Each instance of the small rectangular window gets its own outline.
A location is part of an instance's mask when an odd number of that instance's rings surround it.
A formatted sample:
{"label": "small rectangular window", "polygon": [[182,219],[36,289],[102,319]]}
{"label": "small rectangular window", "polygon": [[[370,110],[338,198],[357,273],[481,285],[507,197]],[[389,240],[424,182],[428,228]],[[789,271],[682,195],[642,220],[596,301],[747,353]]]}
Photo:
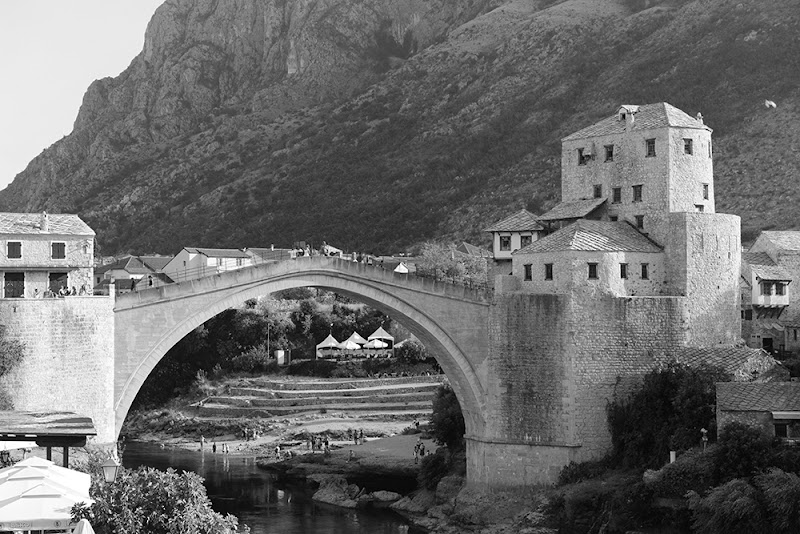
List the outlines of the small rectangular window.
{"label": "small rectangular window", "polygon": [[594,198],[601,198],[602,196],[602,186],[601,184],[597,184],[593,186],[593,190]]}
{"label": "small rectangular window", "polygon": [[782,438],[788,438],[788,423],[779,423],[774,423],[775,433],[775,437]]}
{"label": "small rectangular window", "polygon": [[598,279],[597,263],[588,263],[588,279]]}
{"label": "small rectangular window", "polygon": [[611,145],[605,145],[605,161],[608,162],[613,161],[614,153],[614,146],[613,144]]}
{"label": "small rectangular window", "polygon": [[585,165],[586,163],[586,158],[584,155],[584,150],[583,148],[579,148],[577,149],[578,159],[578,165]]}
{"label": "small rectangular window", "polygon": [[752,308],[747,310],[745,310],[744,317],[744,319],[749,321],[752,320],[753,316]]}
{"label": "small rectangular window", "polygon": [[25,272],[6,272],[4,276],[4,289],[3,294],[4,298],[23,298],[25,295]]}
{"label": "small rectangular window", "polygon": [[761,294],[764,296],[771,296],[772,294],[772,290],[773,284],[769,282],[762,282],[761,285]]}
{"label": "small rectangular window", "polygon": [[609,220],[612,222],[617,222],[618,220],[618,216],[609,216]]}
{"label": "small rectangular window", "polygon": [[700,204],[696,204],[695,207],[697,212],[704,212],[704,205]]}
{"label": "small rectangular window", "polygon": [[628,264],[624,263],[620,263],[620,278],[623,279],[627,279],[628,277]]}
{"label": "small rectangular window", "polygon": [[530,235],[522,235],[520,238],[520,247],[523,248],[531,244],[532,242],[532,236]]}
{"label": "small rectangular window", "polygon": [[649,264],[647,263],[642,263],[641,266],[641,277],[644,281],[649,279]]}
{"label": "small rectangular window", "polygon": [[532,279],[532,265],[530,264],[526,264],[522,267],[524,267],[524,280],[527,281],[531,281]]}
{"label": "small rectangular window", "polygon": [[712,144],[710,140],[709,139],[708,148],[708,157],[711,158],[712,158]]}
{"label": "small rectangular window", "polygon": [[692,139],[684,138],[684,153],[687,155],[692,155],[693,153],[693,141]]}
{"label": "small rectangular window", "polygon": [[709,184],[702,184],[702,193],[704,201],[709,199]]}
{"label": "small rectangular window", "polygon": [[644,215],[635,215],[636,227],[640,229],[644,229]]}
{"label": "small rectangular window", "polygon": [[633,187],[632,185],[633,197],[633,202],[641,202],[643,198],[643,185],[634,185]]}
{"label": "small rectangular window", "polygon": [[612,189],[612,203],[621,203],[621,199],[622,189],[621,187],[615,187],[613,188]]}
{"label": "small rectangular window", "polygon": [[798,332],[795,328],[793,331],[793,335],[794,341],[797,341],[798,337]]}
{"label": "small rectangular window", "polygon": [[500,250],[503,251],[510,251],[511,249],[511,236],[500,236]]}
{"label": "small rectangular window", "polygon": [[19,259],[22,257],[21,248],[22,242],[7,242],[7,257],[11,259]]}
{"label": "small rectangular window", "polygon": [[646,142],[646,157],[655,157],[656,155],[656,139],[654,138],[652,139],[647,139]]}
{"label": "small rectangular window", "polygon": [[782,283],[776,283],[775,286],[775,294],[778,296],[783,296],[785,293],[784,288],[785,290],[785,285]]}
{"label": "small rectangular window", "polygon": [[65,243],[51,243],[51,259],[66,259],[65,250]]}
{"label": "small rectangular window", "polygon": [[553,263],[549,263],[544,265],[545,269],[545,280],[552,280],[553,278]]}

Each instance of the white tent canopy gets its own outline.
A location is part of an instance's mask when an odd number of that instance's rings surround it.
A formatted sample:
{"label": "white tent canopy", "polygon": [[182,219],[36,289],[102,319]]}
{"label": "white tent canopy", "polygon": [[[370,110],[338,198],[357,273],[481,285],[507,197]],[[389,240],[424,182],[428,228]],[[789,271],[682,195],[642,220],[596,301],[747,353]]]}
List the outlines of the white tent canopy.
{"label": "white tent canopy", "polygon": [[323,349],[336,348],[340,348],[340,344],[330,333],[320,344],[316,345],[316,350]]}
{"label": "white tent canopy", "polygon": [[376,338],[371,340],[364,345],[364,348],[371,349],[382,349],[388,347],[388,343]]}
{"label": "white tent canopy", "polygon": [[364,338],[359,334],[357,332],[353,332],[347,341],[352,341],[360,345],[366,344],[368,340]]}
{"label": "white tent canopy", "polygon": [[378,339],[383,340],[394,341],[394,337],[392,336],[381,327],[379,327],[374,333],[369,336],[368,340]]}
{"label": "white tent canopy", "polygon": [[349,339],[342,342],[339,346],[340,348],[344,350],[356,350],[361,349],[361,345]]}
{"label": "white tent canopy", "polygon": [[0,470],[0,530],[45,530],[67,529],[71,523],[71,507],[78,502],[93,503],[89,496],[90,475],[57,466],[51,462],[36,457],[32,457]]}

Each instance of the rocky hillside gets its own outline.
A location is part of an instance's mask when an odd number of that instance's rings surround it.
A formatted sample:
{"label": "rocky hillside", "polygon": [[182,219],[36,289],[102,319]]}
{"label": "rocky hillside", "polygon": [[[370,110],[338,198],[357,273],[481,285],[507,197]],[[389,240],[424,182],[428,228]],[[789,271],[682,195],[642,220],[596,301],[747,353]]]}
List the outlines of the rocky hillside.
{"label": "rocky hillside", "polygon": [[[87,92],[73,133],[43,152],[0,195],[0,210],[78,212],[96,230],[102,252],[174,252],[182,246],[258,246],[324,239],[343,248],[390,252],[433,237],[485,242],[481,229],[509,211],[525,207],[539,213],[559,200],[560,138],[615,111],[617,104],[667,101],[693,115],[700,110],[714,131],[717,209],[741,215],[746,236],[764,228],[800,228],[800,190],[791,186],[800,172],[800,11],[795,0],[673,0],[561,0],[348,0],[265,0],[207,1],[167,0],[148,26],[144,50],[118,78],[96,81]],[[778,103],[776,110],[762,105],[767,98]]]}

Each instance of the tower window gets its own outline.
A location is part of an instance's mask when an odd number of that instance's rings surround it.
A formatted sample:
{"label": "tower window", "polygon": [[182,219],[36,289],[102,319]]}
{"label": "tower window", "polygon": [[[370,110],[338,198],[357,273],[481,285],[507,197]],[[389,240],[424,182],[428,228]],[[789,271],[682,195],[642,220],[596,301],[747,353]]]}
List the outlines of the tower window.
{"label": "tower window", "polygon": [[618,216],[609,216],[609,220],[612,222],[617,222],[618,220]]}
{"label": "tower window", "polygon": [[527,281],[531,281],[532,279],[532,265],[530,264],[526,264],[522,267],[524,267],[524,280]]}
{"label": "tower window", "polygon": [[503,251],[510,251],[511,249],[511,236],[500,236],[500,250]]}
{"label": "tower window", "polygon": [[633,197],[633,202],[640,202],[642,201],[643,185],[634,185],[633,187],[632,185]]}
{"label": "tower window", "polygon": [[597,263],[588,263],[588,279],[598,279]]}
{"label": "tower window", "polygon": [[785,287],[783,283],[779,282],[775,284],[775,294],[779,296],[783,296],[785,293]]}
{"label": "tower window", "polygon": [[704,200],[708,200],[709,198],[709,184],[702,184],[702,195]]}
{"label": "tower window", "polygon": [[11,259],[20,259],[22,256],[21,252],[21,248],[22,242],[17,242],[11,241],[7,243],[7,257]]}
{"label": "tower window", "polygon": [[601,198],[602,196],[602,186],[601,184],[597,184],[593,186],[593,190],[594,198]]}
{"label": "tower window", "polygon": [[612,190],[612,203],[621,203],[621,199],[622,189],[621,187],[614,187]]}
{"label": "tower window", "polygon": [[765,296],[769,296],[772,295],[772,290],[773,284],[769,282],[762,282],[761,287],[761,294]]}
{"label": "tower window", "polygon": [[614,157],[614,146],[613,144],[611,145],[605,145],[605,161],[608,162],[613,161]]}
{"label": "tower window", "polygon": [[544,264],[545,270],[545,274],[544,276],[545,280],[553,280],[553,264],[551,263],[547,263],[549,264]]}
{"label": "tower window", "polygon": [[649,279],[649,264],[647,263],[642,263],[641,266],[641,277],[644,281]]}
{"label": "tower window", "polygon": [[699,212],[704,212],[704,205],[700,204],[696,204],[695,207],[698,213]]}
{"label": "tower window", "polygon": [[712,156],[712,144],[710,140],[709,139],[708,148],[708,157],[711,158]]}
{"label": "tower window", "polygon": [[530,235],[524,235],[520,236],[520,247],[523,248],[531,244],[532,242],[532,236]]}
{"label": "tower window", "polygon": [[51,245],[51,259],[66,259],[65,250],[65,243],[61,242],[52,242]]}
{"label": "tower window", "polygon": [[636,227],[640,229],[644,229],[644,215],[635,215]]}
{"label": "tower window", "polygon": [[623,279],[627,279],[628,277],[628,264],[626,263],[621,263],[620,266],[620,278]]}
{"label": "tower window", "polygon": [[577,149],[578,157],[578,164],[581,165],[585,165],[586,163],[586,158],[584,155],[584,150],[583,148],[579,148]]}
{"label": "tower window", "polygon": [[657,139],[653,138],[651,139],[647,139],[646,142],[646,157],[655,157],[656,155],[656,140]]}
{"label": "tower window", "polygon": [[684,138],[684,153],[687,155],[692,155],[693,153],[693,141],[692,139]]}

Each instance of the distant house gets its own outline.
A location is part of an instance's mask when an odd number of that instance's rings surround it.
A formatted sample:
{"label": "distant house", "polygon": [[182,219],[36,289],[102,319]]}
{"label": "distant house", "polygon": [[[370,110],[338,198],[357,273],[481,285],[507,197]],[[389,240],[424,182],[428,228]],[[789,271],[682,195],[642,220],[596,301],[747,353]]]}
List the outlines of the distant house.
{"label": "distant house", "polygon": [[123,285],[118,282],[124,280],[133,280],[134,284],[124,284],[132,290],[163,285],[173,282],[162,271],[172,258],[171,256],[137,256],[127,255],[111,263],[95,267],[95,287],[99,290],[107,289],[109,279],[117,282],[117,293]]}
{"label": "distant house", "polygon": [[12,298],[31,297],[49,290],[57,293],[61,287],[91,290],[93,278],[94,231],[75,214],[49,214],[44,213],[0,213],[0,273],[3,279],[2,298]]}
{"label": "distant house", "polygon": [[516,250],[526,247],[538,239],[544,228],[539,222],[535,215],[523,209],[495,223],[484,230],[492,234],[493,242],[493,256],[495,260],[505,260],[510,262],[512,258],[511,254]]}
{"label": "distant house", "polygon": [[469,256],[485,258],[489,258],[493,257],[492,251],[476,246],[466,242],[463,242],[457,246],[455,251]]}
{"label": "distant house", "polygon": [[789,381],[790,373],[788,369],[765,350],[746,347],[718,346],[716,347],[679,347],[656,356],[656,361],[662,364],[673,361],[693,367],[704,365],[721,368],[732,376],[732,380],[736,382],[760,382]]}
{"label": "distant house", "polygon": [[717,424],[718,431],[730,422],[738,422],[759,428],[767,435],[791,441],[800,440],[800,382],[741,383],[731,382],[716,384]]}
{"label": "distant house", "polygon": [[254,264],[254,254],[243,250],[235,249],[227,249],[205,248],[185,247],[163,267],[163,272],[171,279],[176,282],[199,278],[242,268]]}

